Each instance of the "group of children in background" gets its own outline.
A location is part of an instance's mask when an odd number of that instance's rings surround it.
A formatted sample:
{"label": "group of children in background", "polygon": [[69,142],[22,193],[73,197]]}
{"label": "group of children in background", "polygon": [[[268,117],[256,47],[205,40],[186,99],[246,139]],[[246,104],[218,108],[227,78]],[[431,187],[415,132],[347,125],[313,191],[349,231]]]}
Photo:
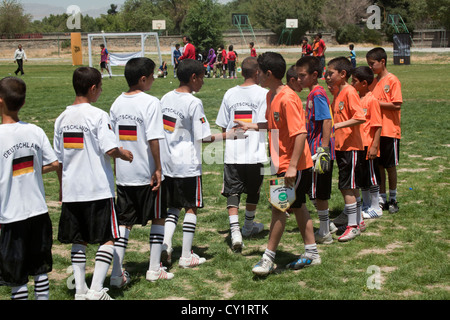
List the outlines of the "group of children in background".
{"label": "group of children in background", "polygon": [[[295,215],[304,244],[304,252],[286,268],[298,269],[321,263],[317,243],[331,244],[338,224],[346,228],[337,241],[351,241],[366,229],[364,219],[380,217],[386,208],[392,213],[398,211],[396,196],[396,169],[399,153],[401,92],[400,81],[386,69],[387,55],[381,47],[367,52],[368,67],[353,68],[348,58],[338,57],[328,63],[326,81],[333,98],[331,105],[324,88],[318,82],[321,66],[318,57],[305,56],[287,70],[285,59],[278,53],[270,52],[248,57],[242,61],[243,84],[226,91],[216,121],[222,132],[213,135],[201,101],[192,94],[202,88],[205,75],[203,63],[189,58],[178,63],[176,71],[180,86],[159,99],[148,94],[154,80],[155,63],[147,58],[134,58],[124,68],[129,90],[118,97],[112,105],[109,114],[93,106],[102,93],[102,75],[97,69],[86,67],[77,68],[73,75],[73,85],[76,95],[74,102],[55,120],[53,148],[41,128],[19,120],[18,113],[25,101],[26,87],[22,80],[10,77],[0,80],[0,109],[2,117],[0,148],[1,155],[0,192],[0,284],[12,286],[12,299],[27,299],[28,276],[34,276],[36,299],[49,299],[48,273],[52,270],[52,230],[45,199],[42,174],[56,170],[60,181],[62,206],[57,239],[62,243],[72,244],[71,258],[75,282],[75,300],[111,300],[104,283],[109,268],[112,263],[110,286],[120,288],[129,283],[131,278],[122,265],[133,225],[146,225],[150,221],[150,256],[146,280],[153,281],[175,277],[166,267],[172,265],[172,239],[182,210],[184,209],[183,236],[179,267],[190,268],[206,263],[206,259],[193,252],[192,247],[197,224],[198,209],[203,208],[201,144],[225,140],[224,173],[222,195],[226,197],[232,250],[241,251],[244,238],[260,233],[265,226],[254,221],[264,175],[263,165],[267,162],[266,141],[268,134],[272,172],[296,191],[296,199],[289,212]],[[254,274],[264,276],[274,271],[276,251],[285,227],[287,215],[273,206],[267,247],[261,259],[252,270]],[[331,223],[328,209],[334,160],[339,170],[339,187],[345,202],[345,211]],[[86,285],[86,249],[88,244],[98,244],[91,286]],[[320,225],[316,233],[305,202],[308,195],[318,210]],[[240,228],[238,212],[241,196],[247,193],[244,225]],[[310,89],[305,110],[297,92],[306,88]],[[385,168],[389,179],[389,202],[385,201]],[[110,158],[114,159],[114,171],[111,165]]]}

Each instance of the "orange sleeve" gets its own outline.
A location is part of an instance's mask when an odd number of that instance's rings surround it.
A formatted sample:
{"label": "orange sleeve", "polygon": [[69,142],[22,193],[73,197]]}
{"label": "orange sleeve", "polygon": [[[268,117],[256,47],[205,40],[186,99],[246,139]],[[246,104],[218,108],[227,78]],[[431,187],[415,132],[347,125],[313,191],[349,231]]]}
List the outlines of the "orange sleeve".
{"label": "orange sleeve", "polygon": [[395,103],[403,103],[401,88],[401,84],[397,77],[392,77],[389,82],[390,88],[390,102]]}

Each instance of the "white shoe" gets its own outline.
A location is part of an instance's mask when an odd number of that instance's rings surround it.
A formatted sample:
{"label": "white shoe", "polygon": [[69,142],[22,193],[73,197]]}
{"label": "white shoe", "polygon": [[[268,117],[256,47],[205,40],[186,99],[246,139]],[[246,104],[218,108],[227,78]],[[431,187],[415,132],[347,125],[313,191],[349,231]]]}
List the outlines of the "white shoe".
{"label": "white shoe", "polygon": [[338,239],[339,242],[346,242],[351,240],[355,238],[360,235],[360,231],[358,227],[355,227],[347,226],[346,230]]}
{"label": "white shoe", "polygon": [[179,264],[180,267],[185,268],[192,268],[204,263],[205,261],[206,263],[206,259],[204,258],[199,257],[198,255],[192,252],[190,257],[188,258],[180,257]]}
{"label": "white shoe", "polygon": [[88,290],[87,294],[86,295],[86,300],[114,300],[107,294],[108,288],[104,288],[99,291],[92,290]]}
{"label": "white shoe", "polygon": [[75,294],[75,300],[87,300],[86,297],[86,293],[84,294]]}
{"label": "white shoe", "polygon": [[110,281],[110,286],[113,287],[117,288],[121,288],[127,285],[131,280],[128,272],[124,270],[121,276],[111,276]]}
{"label": "white shoe", "polygon": [[377,218],[382,216],[383,212],[381,208],[375,208],[377,209],[369,208],[367,210],[362,212],[364,220],[365,219],[372,219]]}
{"label": "white shoe", "polygon": [[275,267],[275,266],[274,262],[269,259],[263,255],[263,256],[259,262],[253,267],[252,271],[255,275],[262,276],[266,276],[274,271]]}
{"label": "white shoe", "polygon": [[172,263],[172,256],[173,248],[169,248],[167,244],[163,244],[162,246],[161,261],[164,266],[170,266]]}
{"label": "white shoe", "polygon": [[329,232],[326,234],[322,236],[319,232],[319,230],[317,230],[314,234],[315,238],[315,242],[319,244],[329,244],[333,243],[333,238],[331,232]]}
{"label": "white shoe", "polygon": [[264,230],[264,226],[262,223],[258,223],[254,222],[253,223],[252,227],[247,229],[245,226],[242,229],[242,235],[245,237],[250,237],[259,233],[263,231]]}
{"label": "white shoe", "polygon": [[231,235],[232,249],[234,251],[241,251],[243,246],[243,242],[241,233],[238,231],[234,232],[233,231]]}
{"label": "white shoe", "polygon": [[329,227],[331,235],[332,234],[333,234],[337,232],[338,230],[338,229],[334,223],[330,221]]}
{"label": "white shoe", "polygon": [[153,282],[154,282],[161,279],[171,280],[174,276],[174,274],[172,273],[167,272],[165,267],[160,267],[158,271],[148,270],[146,274],[146,280]]}

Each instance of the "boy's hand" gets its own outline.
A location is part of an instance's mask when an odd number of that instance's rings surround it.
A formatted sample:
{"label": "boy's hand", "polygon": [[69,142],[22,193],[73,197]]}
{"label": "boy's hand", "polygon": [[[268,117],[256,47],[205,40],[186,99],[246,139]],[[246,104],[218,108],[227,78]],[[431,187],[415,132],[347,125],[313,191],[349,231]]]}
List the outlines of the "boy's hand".
{"label": "boy's hand", "polygon": [[226,132],[226,139],[232,139],[236,140],[241,139],[245,139],[249,136],[245,134],[245,130],[244,130],[241,128],[239,128],[235,127]]}
{"label": "boy's hand", "polygon": [[373,146],[369,149],[368,154],[368,159],[371,160],[375,160],[373,159],[377,158],[378,148]]}
{"label": "boy's hand", "polygon": [[235,120],[233,121],[237,124],[234,128],[242,129],[244,132],[250,129],[249,128],[249,127],[247,122],[239,121],[240,120]]}
{"label": "boy's hand", "polygon": [[161,178],[162,174],[160,168],[159,170],[155,170],[155,172],[152,177],[151,180],[150,186],[152,186],[152,191],[158,191],[161,185]]}
{"label": "boy's hand", "polygon": [[291,188],[295,186],[295,182],[297,177],[297,169],[294,167],[289,167],[286,172],[285,177],[284,175],[285,186]]}
{"label": "boy's hand", "polygon": [[129,161],[131,163],[133,160],[133,155],[131,151],[123,149],[123,147],[120,147],[119,149],[121,154],[120,159],[124,160],[125,161]]}

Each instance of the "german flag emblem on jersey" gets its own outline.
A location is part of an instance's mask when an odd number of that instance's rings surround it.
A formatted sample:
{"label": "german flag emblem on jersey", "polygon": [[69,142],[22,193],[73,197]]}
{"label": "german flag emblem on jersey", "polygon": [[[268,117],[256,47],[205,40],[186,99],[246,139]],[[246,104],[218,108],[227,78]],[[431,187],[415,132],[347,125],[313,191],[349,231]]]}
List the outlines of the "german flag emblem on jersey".
{"label": "german flag emblem on jersey", "polygon": [[164,130],[171,132],[174,132],[175,127],[176,123],[176,119],[166,115],[163,115],[163,120]]}
{"label": "german flag emblem on jersey", "polygon": [[119,125],[119,139],[122,141],[137,141],[137,126],[130,125],[132,126]]}
{"label": "german flag emblem on jersey", "polygon": [[240,121],[251,123],[252,121],[252,111],[250,110],[246,111],[248,110],[240,111],[236,110],[235,113],[234,119]]}
{"label": "german flag emblem on jersey", "polygon": [[83,149],[84,147],[84,134],[81,132],[66,132],[63,134],[64,148],[67,149]]}
{"label": "german flag emblem on jersey", "polygon": [[32,173],[34,170],[34,160],[33,156],[28,156],[19,158],[13,160],[13,175],[14,177],[29,173]]}

